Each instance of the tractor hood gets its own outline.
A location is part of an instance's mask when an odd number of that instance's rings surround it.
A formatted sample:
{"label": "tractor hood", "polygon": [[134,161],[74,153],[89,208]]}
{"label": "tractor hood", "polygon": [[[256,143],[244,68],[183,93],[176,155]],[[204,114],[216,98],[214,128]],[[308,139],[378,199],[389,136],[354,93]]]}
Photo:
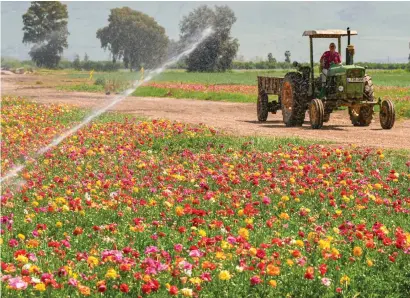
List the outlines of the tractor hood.
{"label": "tractor hood", "polygon": [[328,75],[332,76],[343,75],[347,73],[349,70],[349,72],[352,70],[358,70],[364,75],[365,68],[360,66],[352,65],[331,65],[330,69],[329,67]]}

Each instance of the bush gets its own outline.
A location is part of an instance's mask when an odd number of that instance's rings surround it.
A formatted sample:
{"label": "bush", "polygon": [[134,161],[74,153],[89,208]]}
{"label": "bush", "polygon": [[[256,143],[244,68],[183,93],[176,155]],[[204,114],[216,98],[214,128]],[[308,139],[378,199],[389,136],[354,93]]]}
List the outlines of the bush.
{"label": "bush", "polygon": [[94,85],[96,85],[105,86],[106,82],[104,78],[99,78],[95,80]]}

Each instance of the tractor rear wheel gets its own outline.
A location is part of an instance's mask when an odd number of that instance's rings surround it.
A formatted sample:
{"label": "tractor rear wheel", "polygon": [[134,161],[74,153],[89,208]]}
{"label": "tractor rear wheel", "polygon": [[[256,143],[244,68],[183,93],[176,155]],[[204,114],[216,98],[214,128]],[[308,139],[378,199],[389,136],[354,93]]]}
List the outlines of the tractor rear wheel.
{"label": "tractor rear wheel", "polygon": [[301,74],[296,72],[292,72],[285,75],[283,82],[281,93],[281,106],[283,118],[283,121],[287,127],[302,126],[305,118],[306,108],[305,106],[306,102],[306,93],[303,87],[303,78]]}
{"label": "tractor rear wheel", "polygon": [[310,106],[309,112],[311,127],[314,129],[319,129],[323,126],[324,118],[324,107],[323,102],[319,99],[313,99]]}
{"label": "tractor rear wheel", "polygon": [[268,105],[269,107],[268,99],[268,95],[264,92],[259,94],[257,102],[257,113],[258,121],[263,122],[264,122],[267,120],[268,114]]}
{"label": "tractor rear wheel", "polygon": [[383,129],[390,129],[393,127],[395,120],[395,113],[394,104],[389,100],[384,100],[381,105],[380,110],[380,123]]}

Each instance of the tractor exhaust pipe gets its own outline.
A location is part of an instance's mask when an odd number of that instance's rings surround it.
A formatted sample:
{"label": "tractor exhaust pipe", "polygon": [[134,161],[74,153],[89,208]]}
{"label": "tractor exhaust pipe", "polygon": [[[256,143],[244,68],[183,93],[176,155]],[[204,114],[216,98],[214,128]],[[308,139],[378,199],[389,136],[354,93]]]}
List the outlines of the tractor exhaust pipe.
{"label": "tractor exhaust pipe", "polygon": [[346,65],[351,65],[353,64],[354,46],[350,44],[350,42],[351,32],[349,27],[347,27],[348,45],[347,43],[346,52]]}

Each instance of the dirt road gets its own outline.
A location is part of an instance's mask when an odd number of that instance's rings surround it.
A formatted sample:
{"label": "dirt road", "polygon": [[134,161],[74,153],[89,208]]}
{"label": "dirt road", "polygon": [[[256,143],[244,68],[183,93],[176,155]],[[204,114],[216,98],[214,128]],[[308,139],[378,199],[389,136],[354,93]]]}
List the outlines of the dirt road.
{"label": "dirt road", "polygon": [[[304,126],[295,128],[286,128],[282,122],[282,115],[280,111],[275,115],[270,114],[267,122],[263,123],[256,122],[256,104],[220,102],[164,98],[128,97],[111,109],[114,110],[147,117],[153,119],[163,118],[194,124],[203,123],[214,127],[220,130],[231,134],[243,136],[299,137],[306,139],[331,141],[342,145],[353,144],[380,148],[403,149],[410,149],[410,120],[398,120],[392,130],[383,130],[380,126],[378,115],[376,113],[374,121],[369,127],[353,127],[350,122],[347,111],[337,111],[332,114],[329,122],[324,125],[323,129],[317,130],[311,130],[308,115],[306,115]],[[113,99],[116,95],[104,95],[92,93],[58,91],[52,88],[33,85],[29,86],[22,84],[27,80],[33,80],[33,76],[2,76],[2,95],[16,95],[26,97],[40,103],[65,103],[85,107],[102,107]]]}

